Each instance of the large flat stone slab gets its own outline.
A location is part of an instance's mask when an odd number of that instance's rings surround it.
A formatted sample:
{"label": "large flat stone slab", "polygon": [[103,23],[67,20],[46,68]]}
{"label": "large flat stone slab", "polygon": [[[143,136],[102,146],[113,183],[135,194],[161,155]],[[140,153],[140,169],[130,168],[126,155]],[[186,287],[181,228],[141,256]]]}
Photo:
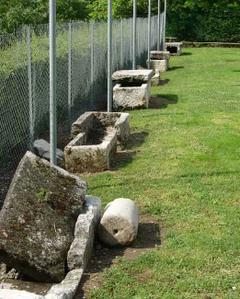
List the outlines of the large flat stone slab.
{"label": "large flat stone slab", "polygon": [[138,70],[121,70],[117,71],[112,74],[112,80],[118,83],[122,84],[126,84],[126,86],[133,84],[140,84],[149,82],[152,77],[154,74],[152,70],[145,69],[142,69]]}
{"label": "large flat stone slab", "polygon": [[79,178],[58,167],[51,166],[49,162],[36,156],[32,152],[27,152],[18,167],[5,200],[4,205],[0,213],[0,261],[5,263],[34,280],[46,282],[60,282],[65,276],[65,270],[68,250],[74,238],[74,228],[77,217],[82,210],[85,201],[86,183]]}

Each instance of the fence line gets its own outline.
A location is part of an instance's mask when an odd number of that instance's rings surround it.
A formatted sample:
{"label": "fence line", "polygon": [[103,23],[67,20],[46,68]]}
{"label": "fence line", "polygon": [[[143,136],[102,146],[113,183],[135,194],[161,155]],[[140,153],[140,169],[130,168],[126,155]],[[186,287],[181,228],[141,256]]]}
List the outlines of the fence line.
{"label": "fence line", "polygon": [[[8,34],[0,35],[0,149],[0,167],[11,161],[18,161],[27,149],[31,149],[33,140],[42,137],[48,140],[49,130],[49,78],[48,25],[39,25],[35,27],[23,27],[14,34]],[[74,119],[87,110],[105,110],[107,103],[106,97],[107,87],[106,75],[107,71],[107,22],[71,22],[70,24],[57,24],[57,56],[56,60],[57,72],[57,105],[58,127],[58,147],[66,143],[66,139],[69,134],[69,126]],[[132,19],[113,20],[113,51],[112,64],[113,70],[132,67]],[[146,68],[148,44],[148,18],[137,18],[136,27],[136,53],[137,63]],[[151,49],[155,48],[157,43],[158,25],[157,16],[152,16],[151,21]]]}

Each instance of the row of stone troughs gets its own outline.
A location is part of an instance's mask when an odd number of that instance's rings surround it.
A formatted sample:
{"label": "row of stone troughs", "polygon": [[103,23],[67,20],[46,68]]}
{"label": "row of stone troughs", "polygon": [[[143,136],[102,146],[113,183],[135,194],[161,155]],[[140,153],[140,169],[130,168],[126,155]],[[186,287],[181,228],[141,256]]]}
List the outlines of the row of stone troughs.
{"label": "row of stone troughs", "polygon": [[120,70],[113,73],[112,79],[115,84],[113,91],[113,109],[117,111],[125,109],[144,108],[148,108],[150,97],[150,93],[151,85],[160,85],[160,74],[167,71],[169,67],[170,56],[181,55],[182,51],[182,42],[172,42],[170,43],[166,43],[166,51],[151,51],[150,56],[150,61],[147,61],[148,69],[128,70]]}
{"label": "row of stone troughs", "polygon": [[[15,268],[16,272],[21,274],[22,282],[20,289],[24,289],[25,281],[30,280],[40,283],[48,283],[41,287],[44,291],[19,290],[13,287],[11,283],[0,283],[0,299],[72,299],[78,288],[84,271],[91,256],[96,232],[100,241],[109,247],[118,245],[125,246],[133,242],[137,235],[139,218],[137,207],[131,199],[119,198],[108,204],[102,216],[101,207],[101,200],[97,197],[87,195],[87,183],[73,173],[97,172],[109,169],[115,152],[124,148],[130,136],[129,114],[124,112],[86,112],[77,119],[71,126],[71,141],[65,146],[64,151],[57,150],[57,156],[58,166],[54,166],[48,161],[50,157],[50,146],[45,140],[35,140],[33,152],[28,151],[20,162],[11,184],[3,206],[0,212],[0,262],[4,264],[6,268]],[[181,44],[172,43],[166,46],[168,51],[152,51],[149,65],[152,70],[147,69],[120,71],[115,72],[112,77],[115,84],[113,91],[113,106],[114,110],[130,109],[142,107],[148,108],[150,93],[151,83],[158,84],[160,79],[160,73],[168,69],[171,52],[169,47],[174,47],[173,55],[181,55]],[[3,268],[0,263],[0,271]]]}

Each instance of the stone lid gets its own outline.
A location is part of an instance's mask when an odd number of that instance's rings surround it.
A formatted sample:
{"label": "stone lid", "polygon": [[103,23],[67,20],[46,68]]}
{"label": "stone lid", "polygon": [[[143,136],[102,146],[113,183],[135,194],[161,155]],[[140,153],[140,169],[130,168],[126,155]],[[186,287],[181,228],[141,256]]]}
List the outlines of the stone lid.
{"label": "stone lid", "polygon": [[170,54],[170,52],[165,50],[166,51],[160,51],[154,50],[149,53],[151,54]]}
{"label": "stone lid", "polygon": [[152,77],[154,74],[153,70],[143,69],[139,69],[141,70],[122,70],[114,72],[112,76],[112,80],[118,82],[118,83],[127,82],[131,83],[135,82],[140,83],[148,82]]}
{"label": "stone lid", "polygon": [[153,59],[161,60],[164,59],[169,59],[170,57],[170,52],[168,51],[151,51],[150,54],[150,58]]}
{"label": "stone lid", "polygon": [[167,41],[166,46],[181,46],[184,44],[181,42],[168,42]]}

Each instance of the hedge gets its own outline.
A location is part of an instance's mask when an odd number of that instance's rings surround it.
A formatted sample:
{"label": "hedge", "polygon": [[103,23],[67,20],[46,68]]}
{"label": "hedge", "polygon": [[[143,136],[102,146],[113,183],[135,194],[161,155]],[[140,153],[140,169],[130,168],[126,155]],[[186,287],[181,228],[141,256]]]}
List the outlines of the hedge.
{"label": "hedge", "polygon": [[235,9],[219,10],[211,9],[207,11],[201,10],[190,11],[185,11],[184,14],[178,15],[174,12],[169,11],[168,13],[167,20],[168,24],[167,29],[167,35],[176,36],[180,40],[199,41],[240,42],[240,9]]}

